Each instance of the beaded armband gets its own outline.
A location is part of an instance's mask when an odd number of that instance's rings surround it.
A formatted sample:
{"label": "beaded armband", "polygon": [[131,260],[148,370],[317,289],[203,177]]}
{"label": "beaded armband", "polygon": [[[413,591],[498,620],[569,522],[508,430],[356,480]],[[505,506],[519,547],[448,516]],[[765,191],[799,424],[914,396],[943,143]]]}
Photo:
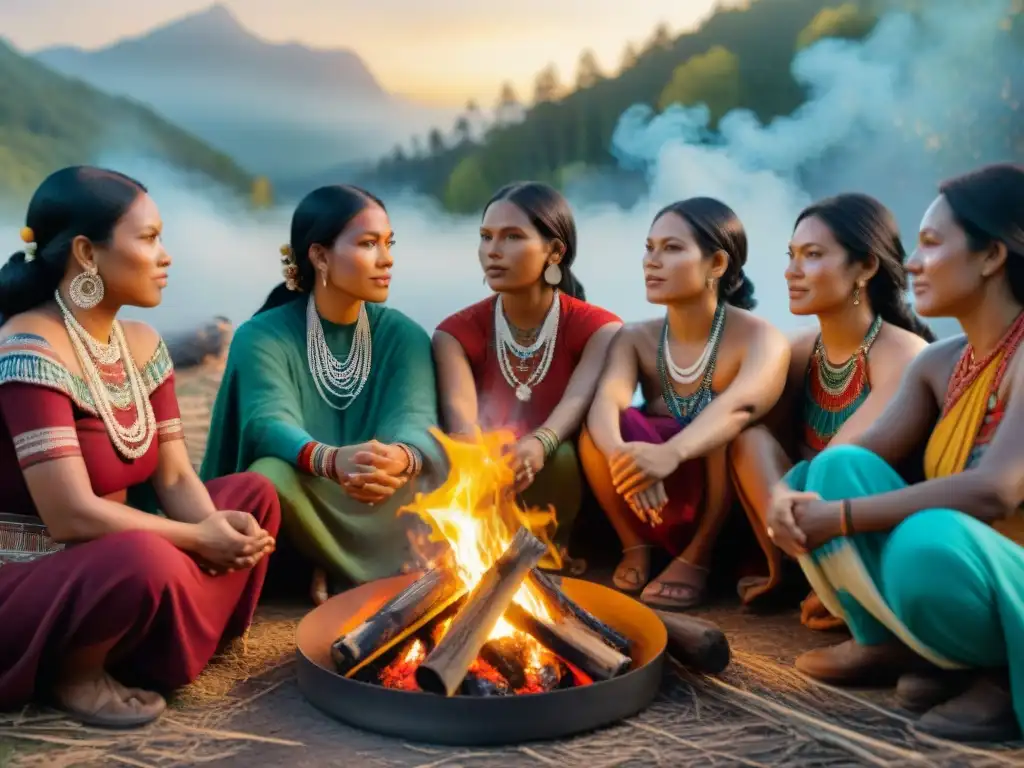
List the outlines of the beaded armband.
{"label": "beaded armband", "polygon": [[300,451],[297,462],[298,468],[308,474],[333,480],[337,480],[336,462],[335,460],[339,449],[312,441],[305,444]]}
{"label": "beaded armband", "polygon": [[156,426],[157,432],[158,442],[162,443],[177,440],[182,440],[185,438],[182,421],[179,417],[167,420],[158,422]]}
{"label": "beaded armband", "polygon": [[560,439],[555,431],[546,427],[540,427],[532,432],[531,436],[535,438],[542,444],[544,453],[545,460],[549,459],[557,450],[560,444]]}
{"label": "beaded armband", "polygon": [[15,436],[13,442],[15,452],[22,470],[47,461],[69,457],[82,455],[76,429],[75,427],[51,427],[28,431]]}
{"label": "beaded armband", "polygon": [[422,470],[423,466],[423,457],[419,450],[412,446],[402,443],[395,444],[405,453],[408,461],[407,467],[404,474],[411,477],[418,476]]}

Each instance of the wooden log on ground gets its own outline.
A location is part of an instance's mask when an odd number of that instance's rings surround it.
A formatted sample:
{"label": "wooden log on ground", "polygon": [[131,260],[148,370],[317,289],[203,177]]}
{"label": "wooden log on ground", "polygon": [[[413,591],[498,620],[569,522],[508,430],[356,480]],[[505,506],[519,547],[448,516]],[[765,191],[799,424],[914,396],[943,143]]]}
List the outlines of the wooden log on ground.
{"label": "wooden log on ground", "polygon": [[686,667],[709,674],[719,674],[729,665],[731,653],[728,641],[723,631],[715,623],[693,616],[660,611],[655,611],[664,624],[668,633],[668,653]]}
{"label": "wooden log on ground", "polygon": [[628,669],[632,659],[611,646],[574,616],[568,613],[549,620],[535,616],[517,604],[512,602],[504,616],[514,626],[532,636],[548,649],[583,671],[595,681],[611,679]]}
{"label": "wooden log on ground", "polygon": [[436,617],[455,600],[461,596],[461,589],[458,577],[452,570],[434,567],[386,603],[377,611],[358,626],[335,640],[331,647],[332,658],[339,673],[350,677],[353,673],[403,640]]}
{"label": "wooden log on ground", "polygon": [[546,545],[525,528],[520,528],[507,549],[485,574],[466,599],[465,603],[454,619],[448,631],[416,671],[416,680],[422,690],[452,696],[458,691],[469,669],[497,622],[506,611],[526,576],[546,551]]}
{"label": "wooden log on ground", "polygon": [[558,616],[571,615],[621,653],[628,655],[630,651],[630,643],[628,639],[576,603],[562,591],[558,582],[555,578],[535,568],[530,574],[529,578],[532,585],[536,587],[544,597],[546,603],[551,611]]}

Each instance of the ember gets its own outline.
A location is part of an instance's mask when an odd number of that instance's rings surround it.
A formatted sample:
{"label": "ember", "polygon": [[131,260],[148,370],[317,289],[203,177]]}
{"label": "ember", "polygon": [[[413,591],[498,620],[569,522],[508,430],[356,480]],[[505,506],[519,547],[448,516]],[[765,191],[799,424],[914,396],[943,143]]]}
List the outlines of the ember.
{"label": "ember", "polygon": [[509,490],[514,474],[503,450],[513,439],[507,434],[477,434],[475,440],[457,441],[435,432],[447,452],[452,467],[446,483],[430,494],[420,495],[401,512],[418,516],[431,527],[430,543],[443,545],[444,555],[430,563],[425,574],[331,646],[338,672],[399,690],[421,690],[448,695],[500,696],[543,693],[616,677],[630,668],[629,641],[566,597],[555,580],[535,568],[545,554],[558,564],[559,552],[548,537],[555,524],[555,511],[523,510]]}

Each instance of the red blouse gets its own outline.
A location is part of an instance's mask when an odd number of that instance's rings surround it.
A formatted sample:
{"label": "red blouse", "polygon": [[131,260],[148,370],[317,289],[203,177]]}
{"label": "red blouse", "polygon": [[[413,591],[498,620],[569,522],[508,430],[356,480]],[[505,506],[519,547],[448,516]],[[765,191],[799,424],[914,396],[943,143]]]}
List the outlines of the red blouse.
{"label": "red blouse", "polygon": [[[179,409],[174,390],[173,366],[162,340],[141,371],[157,421],[157,437],[143,456],[132,461],[122,457],[111,442],[84,379],[68,371],[44,338],[20,333],[0,343],[0,512],[35,516],[35,510],[22,471],[42,462],[73,456],[82,456],[96,496],[110,497],[149,480],[158,466],[159,443],[184,438]],[[126,426],[136,419],[134,407],[124,410],[115,409],[116,417]],[[123,368],[118,364],[117,368],[123,380]]]}
{"label": "red blouse", "polygon": [[[497,295],[466,308],[442,321],[437,329],[454,337],[461,345],[470,363],[477,389],[479,426],[486,430],[505,428],[512,430],[519,437],[541,426],[560,402],[587,344],[594,333],[607,324],[621,322],[620,318],[607,310],[560,293],[560,311],[558,331],[553,358],[545,378],[532,388],[532,398],[526,402],[518,401],[514,390],[504,378],[499,365],[495,340],[494,317]],[[523,381],[530,374],[521,374]],[[532,363],[540,359],[538,354]]]}

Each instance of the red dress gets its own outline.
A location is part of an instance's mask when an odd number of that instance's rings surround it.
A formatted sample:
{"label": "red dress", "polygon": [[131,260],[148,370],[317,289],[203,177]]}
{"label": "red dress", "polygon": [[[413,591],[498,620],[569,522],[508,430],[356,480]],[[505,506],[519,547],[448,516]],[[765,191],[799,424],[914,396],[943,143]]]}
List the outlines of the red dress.
{"label": "red dress", "polygon": [[[111,534],[30,560],[0,556],[0,710],[25,705],[38,690],[48,688],[61,659],[74,650],[112,642],[107,669],[124,683],[166,691],[188,683],[200,673],[221,643],[243,633],[251,621],[267,570],[267,557],[251,569],[218,576],[206,575],[192,557],[153,532],[131,531]],[[40,524],[22,470],[39,463],[74,456],[84,461],[95,495],[123,502],[130,488],[146,484],[157,468],[160,442],[183,439],[171,360],[162,342],[141,371],[158,424],[157,437],[143,457],[125,461],[112,445],[83,379],[67,371],[44,338],[19,334],[0,343],[0,509],[10,519]],[[256,474],[237,474],[206,484],[216,508],[249,511],[264,529],[276,537],[280,514],[277,493],[268,480]],[[0,550],[27,542],[0,525]],[[127,411],[115,411],[126,425],[135,418],[130,405]]]}
{"label": "red dress", "polygon": [[[500,370],[495,341],[494,317],[497,295],[483,300],[445,319],[437,328],[457,339],[463,349],[472,369],[478,397],[479,426],[484,430],[509,429],[520,437],[541,426],[559,403],[591,337],[606,324],[621,322],[620,318],[607,310],[560,293],[560,315],[553,359],[543,380],[533,387],[531,400],[520,402]],[[524,381],[529,374],[520,374]]]}

